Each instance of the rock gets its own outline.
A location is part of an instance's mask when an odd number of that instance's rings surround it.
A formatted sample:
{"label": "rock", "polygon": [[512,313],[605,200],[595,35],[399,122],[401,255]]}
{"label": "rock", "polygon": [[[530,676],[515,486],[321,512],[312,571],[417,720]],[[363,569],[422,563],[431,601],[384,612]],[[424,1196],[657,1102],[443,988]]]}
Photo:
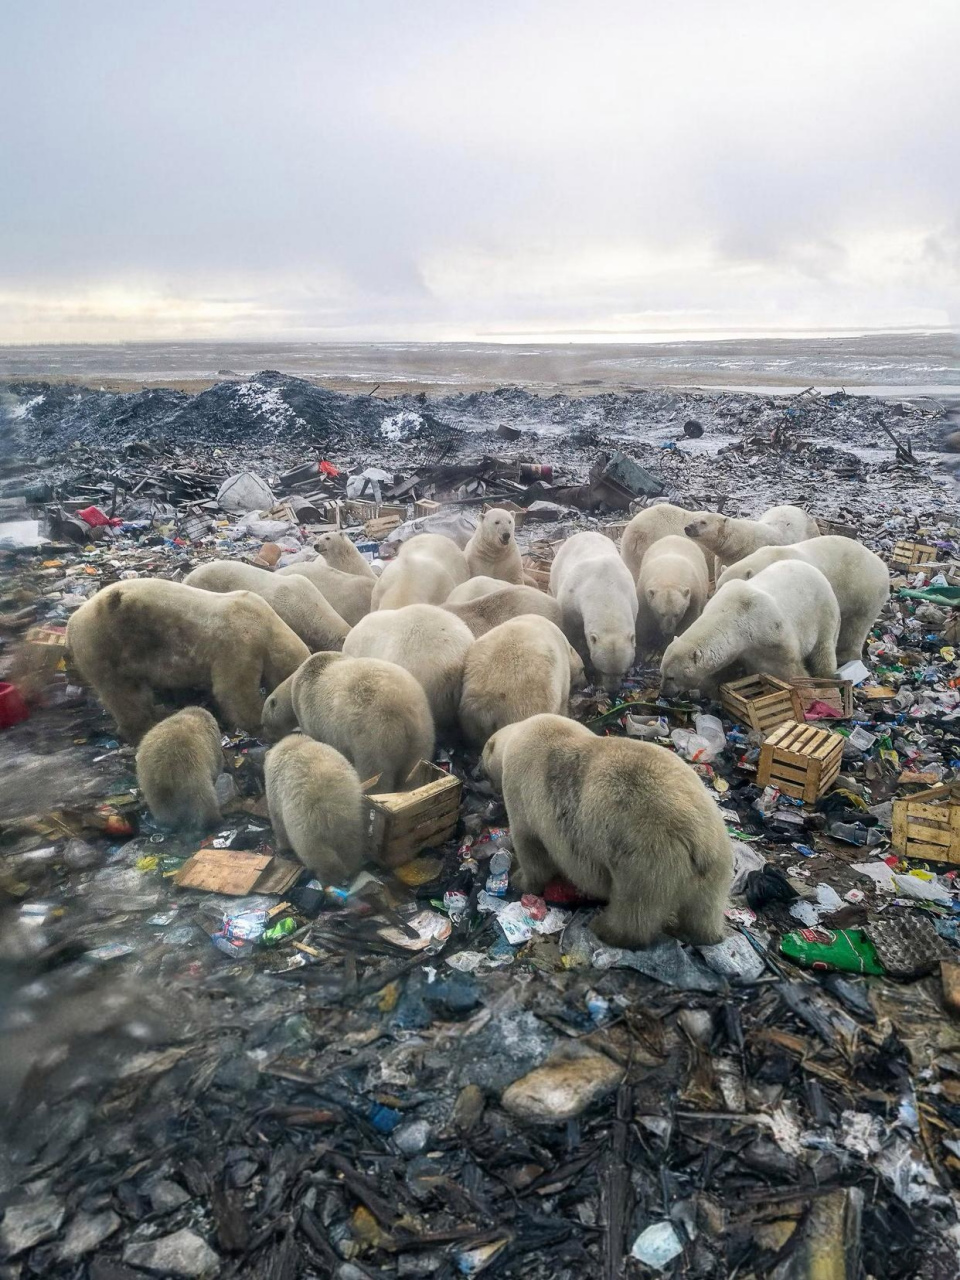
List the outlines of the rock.
{"label": "rock", "polygon": [[59,1231],[65,1216],[64,1204],[58,1197],[42,1196],[25,1203],[7,1208],[0,1231],[0,1242],[7,1257],[12,1257],[42,1242],[50,1239]]}
{"label": "rock", "polygon": [[513,1083],[503,1093],[501,1102],[505,1110],[520,1118],[541,1123],[563,1122],[579,1114],[594,1101],[615,1089],[623,1077],[623,1070],[603,1054],[576,1046],[570,1046],[557,1051],[546,1063]]}
{"label": "rock", "polygon": [[161,1276],[187,1280],[214,1275],[219,1271],[220,1259],[204,1240],[193,1232],[185,1228],[168,1235],[148,1240],[130,1242],[123,1251],[123,1261],[130,1265]]}
{"label": "rock", "polygon": [[400,1126],[393,1134],[393,1139],[401,1153],[406,1156],[418,1155],[428,1143],[431,1133],[431,1125],[424,1119]]}
{"label": "rock", "polygon": [[475,1127],[482,1115],[485,1104],[483,1091],[476,1084],[468,1084],[460,1092],[455,1103],[451,1119],[452,1126],[464,1134]]}
{"label": "rock", "polygon": [[94,1250],[120,1227],[121,1219],[118,1214],[109,1209],[99,1213],[80,1213],[70,1222],[58,1255],[61,1260],[67,1262],[74,1262]]}
{"label": "rock", "polygon": [[165,1213],[170,1212],[179,1207],[190,1199],[189,1195],[179,1184],[167,1179],[161,1179],[150,1186],[148,1193],[153,1213]]}

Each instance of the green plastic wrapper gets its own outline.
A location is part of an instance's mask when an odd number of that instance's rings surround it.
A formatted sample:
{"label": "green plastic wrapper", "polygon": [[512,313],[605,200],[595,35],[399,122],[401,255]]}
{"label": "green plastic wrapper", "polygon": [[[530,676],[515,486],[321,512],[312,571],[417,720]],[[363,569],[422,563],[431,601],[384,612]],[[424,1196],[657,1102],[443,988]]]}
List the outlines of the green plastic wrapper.
{"label": "green plastic wrapper", "polygon": [[779,944],[783,955],[801,966],[816,970],[831,970],[876,975],[882,975],[884,971],[873,944],[860,929],[831,930],[821,927],[812,927],[785,934]]}

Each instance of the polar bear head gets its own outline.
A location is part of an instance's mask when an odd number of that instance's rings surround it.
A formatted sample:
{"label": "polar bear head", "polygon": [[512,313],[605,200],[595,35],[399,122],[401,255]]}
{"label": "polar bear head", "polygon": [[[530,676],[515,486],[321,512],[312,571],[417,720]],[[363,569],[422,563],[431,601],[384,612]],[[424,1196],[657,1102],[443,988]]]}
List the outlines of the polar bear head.
{"label": "polar bear head", "polygon": [[492,547],[506,547],[514,537],[515,525],[514,516],[508,511],[501,508],[492,508],[481,517],[480,528],[480,534],[483,541]]}

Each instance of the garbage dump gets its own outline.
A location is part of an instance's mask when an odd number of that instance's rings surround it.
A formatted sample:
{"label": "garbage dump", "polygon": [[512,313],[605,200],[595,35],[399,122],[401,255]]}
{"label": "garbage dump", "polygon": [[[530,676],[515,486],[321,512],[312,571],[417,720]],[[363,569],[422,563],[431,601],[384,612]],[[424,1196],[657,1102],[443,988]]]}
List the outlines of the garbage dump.
{"label": "garbage dump", "polygon": [[[114,1280],[146,1276],[491,1276],[578,1280],[584,1275],[940,1278],[960,1272],[960,892],[960,499],[938,451],[947,420],[942,407],[838,396],[758,396],[670,391],[541,400],[517,391],[389,401],[336,395],[275,373],[190,396],[164,391],[115,395],[17,383],[0,459],[0,1114],[0,1264],[3,1276]],[[314,561],[325,537],[344,538],[375,573],[417,533],[441,531],[464,546],[485,506],[512,512],[526,583],[546,591],[556,550],[571,533],[619,535],[631,515],[660,497],[685,508],[754,517],[775,503],[798,503],[829,534],[858,538],[890,566],[892,593],[859,658],[826,677],[782,679],[764,672],[724,681],[710,696],[660,695],[659,653],[641,652],[615,688],[574,687],[569,715],[600,739],[656,744],[692,768],[730,836],[733,876],[721,940],[698,945],[666,935],[641,948],[601,940],[592,928],[604,906],[561,877],[526,893],[508,812],[475,752],[447,733],[395,794],[363,790],[366,857],[360,870],[329,882],[300,864],[271,824],[264,779],[267,737],[223,724],[214,798],[221,817],[196,834],[160,826],[137,786],[136,750],[79,676],[65,642],[68,621],[106,586],[157,578],[176,584],[208,560],[242,560],[268,573]]]}

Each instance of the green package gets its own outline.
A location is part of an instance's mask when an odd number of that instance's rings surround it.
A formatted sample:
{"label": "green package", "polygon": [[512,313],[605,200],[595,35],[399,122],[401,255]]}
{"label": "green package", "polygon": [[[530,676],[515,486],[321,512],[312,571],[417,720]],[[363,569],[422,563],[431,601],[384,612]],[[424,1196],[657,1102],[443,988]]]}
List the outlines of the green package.
{"label": "green package", "polygon": [[881,976],[884,972],[873,943],[860,929],[832,930],[820,927],[802,929],[785,935],[779,944],[782,954],[799,965],[816,970],[835,970]]}

